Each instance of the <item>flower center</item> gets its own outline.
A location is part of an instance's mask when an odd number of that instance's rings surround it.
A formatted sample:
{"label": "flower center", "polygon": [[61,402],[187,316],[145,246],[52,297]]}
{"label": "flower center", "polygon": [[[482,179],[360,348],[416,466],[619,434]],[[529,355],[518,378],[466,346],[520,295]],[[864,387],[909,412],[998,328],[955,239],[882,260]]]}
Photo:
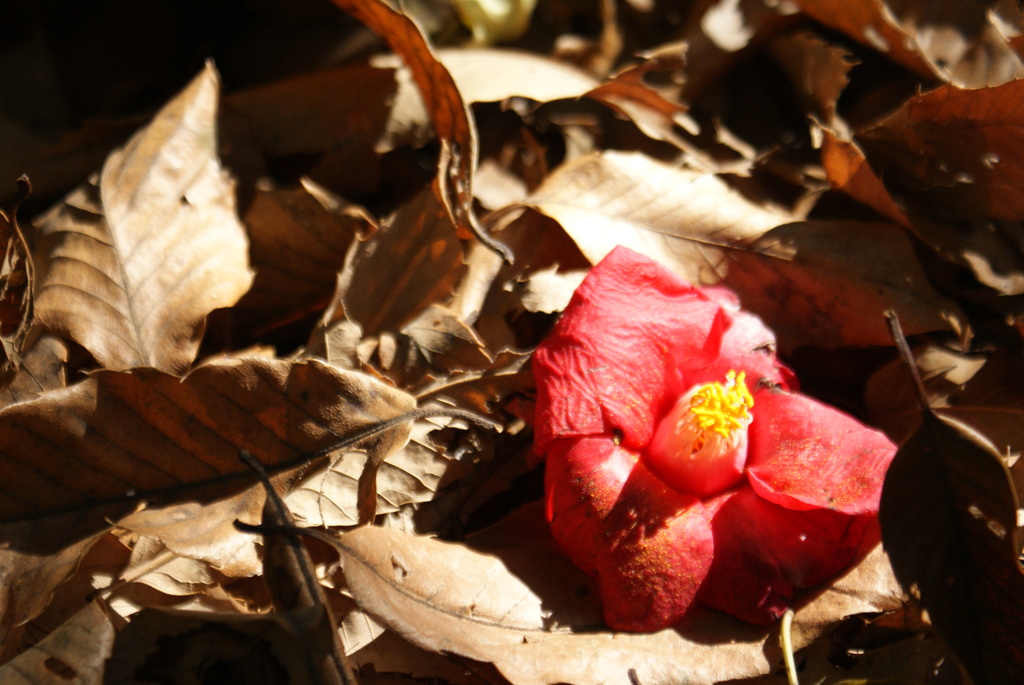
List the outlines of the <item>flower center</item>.
{"label": "flower center", "polygon": [[755,402],[745,383],[745,373],[729,370],[725,383],[711,382],[695,386],[682,396],[659,424],[647,451],[649,465],[667,484],[678,490],[703,497],[721,492],[740,480],[747,457],[747,429],[753,418],[750,412]]}

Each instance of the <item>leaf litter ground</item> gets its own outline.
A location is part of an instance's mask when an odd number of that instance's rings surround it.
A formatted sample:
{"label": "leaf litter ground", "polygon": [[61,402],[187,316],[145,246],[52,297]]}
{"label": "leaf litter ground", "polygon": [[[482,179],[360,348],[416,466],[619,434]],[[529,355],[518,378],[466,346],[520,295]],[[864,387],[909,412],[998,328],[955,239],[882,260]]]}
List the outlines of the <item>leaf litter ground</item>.
{"label": "leaf litter ground", "polygon": [[[493,23],[457,3],[415,9],[421,27],[378,1],[310,2],[272,8],[243,1],[229,18],[175,5],[159,27],[137,12],[113,9],[16,11],[0,59],[0,167],[11,191],[0,224],[0,362],[0,657],[3,682],[199,682],[227,671],[222,682],[680,683],[786,683],[777,627],[754,629],[708,611],[654,635],[611,634],[602,624],[595,586],[556,550],[538,503],[541,468],[530,451],[533,384],[529,359],[589,267],[618,243],[645,253],[699,285],[727,285],[779,335],[780,349],[809,392],[887,431],[903,447],[886,489],[881,548],[867,549],[849,572],[804,597],[792,627],[800,681],[967,682],[990,683],[1023,668],[1019,485],[1024,260],[1020,195],[1022,16],[1005,3],[798,2],[786,8],[761,0],[691,4],[539,2],[533,12]],[[328,530],[331,540],[307,540],[308,556],[274,552],[288,536],[239,531],[265,516],[266,490],[237,456],[245,448],[262,463],[300,526]],[[881,314],[893,309],[910,338],[933,413],[925,416]],[[497,432],[464,415],[385,424],[418,409],[471,411],[498,424]],[[150,44],[156,35],[178,48],[170,61]],[[26,200],[14,181],[26,171],[35,191]]]}

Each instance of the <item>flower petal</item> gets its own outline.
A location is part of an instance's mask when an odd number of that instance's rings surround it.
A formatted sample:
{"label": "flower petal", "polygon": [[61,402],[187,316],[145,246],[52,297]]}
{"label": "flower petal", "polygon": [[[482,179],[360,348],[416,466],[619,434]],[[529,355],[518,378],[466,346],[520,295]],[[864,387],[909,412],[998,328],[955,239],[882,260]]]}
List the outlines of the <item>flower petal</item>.
{"label": "flower petal", "polygon": [[576,292],[550,337],[540,346],[532,360],[538,387],[536,437],[537,450],[543,454],[553,439],[605,434],[621,431],[625,447],[637,448],[649,441],[656,420],[676,399],[682,389],[678,361],[683,358],[691,367],[706,364],[717,355],[721,336],[731,321],[718,304],[662,266],[630,250],[619,247],[593,268]]}
{"label": "flower petal", "polygon": [[755,393],[754,422],[749,427],[750,444],[747,476],[754,490],[763,498],[790,509],[824,508],[855,515],[877,513],[885,473],[897,449],[880,431],[867,427],[848,415],[803,395],[776,390]]}
{"label": "flower petal", "polygon": [[616,630],[655,631],[678,622],[691,607],[700,586],[712,563],[713,547],[710,522],[699,500],[666,487],[635,455],[606,437],[556,441],[548,456],[546,478],[549,516],[554,537],[580,568],[597,576],[607,624]]}
{"label": "flower petal", "polygon": [[794,511],[773,504],[761,498],[751,488],[742,488],[705,504],[711,515],[715,554],[713,564],[697,599],[700,604],[718,609],[749,623],[768,624],[780,617],[789,606],[796,591],[818,584],[835,574],[853,561],[867,536],[877,536],[877,520],[870,516],[850,516],[826,510]]}

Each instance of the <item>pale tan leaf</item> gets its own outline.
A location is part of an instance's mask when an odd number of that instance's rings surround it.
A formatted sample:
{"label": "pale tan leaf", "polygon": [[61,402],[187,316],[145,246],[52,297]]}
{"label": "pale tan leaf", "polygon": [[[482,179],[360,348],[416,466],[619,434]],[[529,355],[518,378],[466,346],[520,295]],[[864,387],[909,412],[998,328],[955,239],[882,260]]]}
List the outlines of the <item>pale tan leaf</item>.
{"label": "pale tan leaf", "polygon": [[216,580],[211,573],[208,565],[193,559],[173,555],[163,544],[153,537],[143,536],[137,540],[132,549],[129,563],[122,573],[122,578],[146,584],[166,594],[182,596],[196,594],[215,584]]}
{"label": "pale tan leaf", "polygon": [[[348,587],[362,608],[415,645],[437,652],[450,652],[495,665],[513,683],[525,685],[559,682],[662,684],[683,682],[700,685],[765,673],[781,661],[774,643],[776,629],[748,626],[712,611],[699,611],[680,626],[649,635],[602,632],[592,586],[553,546],[540,511],[535,507],[527,518],[517,517],[505,534],[515,542],[484,554],[467,547],[380,528],[362,528],[341,536],[338,542]],[[884,556],[877,547],[865,560],[808,603],[797,614],[794,636],[798,648],[813,641],[831,624],[853,614],[897,608],[903,601]]]}
{"label": "pale tan leaf", "polygon": [[127,144],[110,154],[100,174],[73,192],[40,220],[40,284],[37,301],[38,317],[48,328],[72,339],[90,351],[103,366],[117,370],[147,366],[182,374],[195,358],[209,311],[232,305],[248,288],[253,277],[248,265],[246,236],[235,212],[234,185],[216,157],[216,117],[219,80],[211,64]]}
{"label": "pale tan leaf", "polygon": [[[119,527],[137,534],[155,539],[172,553],[188,559],[207,564],[229,578],[248,577],[260,573],[262,566],[258,545],[259,540],[250,534],[239,531],[233,526],[236,520],[258,525],[264,500],[262,488],[254,486],[240,493],[211,502],[188,501],[166,506],[151,506],[118,520]],[[163,588],[157,587],[162,591],[175,594]],[[280,486],[288,485],[286,480]]]}
{"label": "pale tan leaf", "polygon": [[111,652],[115,637],[114,626],[101,600],[95,600],[77,613],[62,626],[48,635],[36,645],[0,668],[0,681],[12,685],[102,685],[104,681],[105,663]]}
{"label": "pale tan leaf", "polygon": [[[427,436],[447,423],[442,419],[418,420],[412,424],[410,440],[405,446],[388,456],[378,471],[376,513],[381,514],[395,512],[402,506],[428,501],[434,497],[443,478],[458,470],[458,462],[450,459]],[[366,455],[356,452],[348,452],[336,460],[328,467],[317,471],[302,480],[285,498],[286,504],[302,525],[335,527],[356,525],[358,521],[357,500],[357,484],[366,462]]]}
{"label": "pale tan leaf", "polygon": [[596,263],[617,245],[625,245],[668,266],[697,285],[726,285],[737,292],[745,307],[760,315],[778,333],[780,345],[787,349],[799,346],[885,345],[892,342],[881,313],[890,308],[898,312],[906,330],[919,332],[962,327],[962,315],[956,305],[943,299],[929,283],[906,235],[897,225],[848,222],[802,222],[752,203],[716,176],[667,166],[638,154],[611,152],[584,157],[559,169],[527,203],[558,221],[592,263]]}

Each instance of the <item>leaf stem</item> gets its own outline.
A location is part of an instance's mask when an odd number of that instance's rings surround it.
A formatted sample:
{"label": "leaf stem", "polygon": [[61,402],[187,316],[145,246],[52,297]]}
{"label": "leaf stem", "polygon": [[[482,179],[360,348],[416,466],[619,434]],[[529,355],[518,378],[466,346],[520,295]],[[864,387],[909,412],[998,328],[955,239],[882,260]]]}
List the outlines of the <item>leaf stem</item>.
{"label": "leaf stem", "polygon": [[884,314],[902,361],[907,367],[911,374],[918,400],[923,412],[928,415],[932,410],[927,396],[927,392],[921,377],[914,357],[910,349],[901,327],[898,316],[894,310],[887,310]]}
{"label": "leaf stem", "polygon": [[789,685],[799,685],[799,681],[795,665],[791,636],[792,621],[794,614],[793,609],[787,609],[782,618],[780,633],[780,639],[786,668],[787,678]]}

